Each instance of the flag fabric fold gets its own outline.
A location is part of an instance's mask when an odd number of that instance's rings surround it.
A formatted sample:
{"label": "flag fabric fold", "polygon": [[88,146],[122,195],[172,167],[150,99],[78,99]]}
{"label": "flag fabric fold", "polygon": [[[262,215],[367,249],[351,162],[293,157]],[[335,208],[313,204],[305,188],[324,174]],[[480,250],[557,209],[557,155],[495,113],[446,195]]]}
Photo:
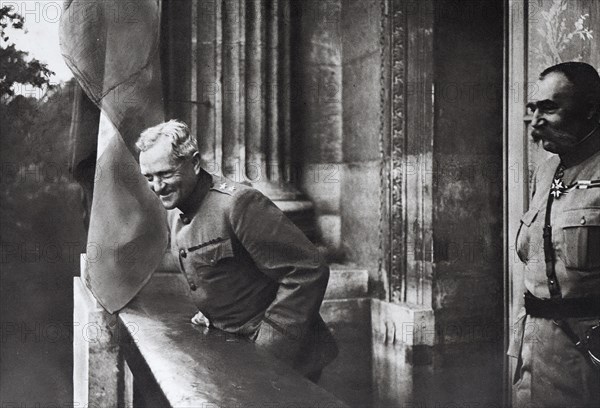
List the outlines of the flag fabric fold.
{"label": "flag fabric fold", "polygon": [[123,308],[139,291],[149,279],[163,257],[168,240],[164,210],[139,172],[135,142],[141,131],[164,120],[160,63],[160,0],[138,0],[123,2],[116,0],[66,0],[60,25],[61,51],[67,64],[88,96],[101,110],[97,159],[87,249],[86,283],[102,306],[111,313]]}

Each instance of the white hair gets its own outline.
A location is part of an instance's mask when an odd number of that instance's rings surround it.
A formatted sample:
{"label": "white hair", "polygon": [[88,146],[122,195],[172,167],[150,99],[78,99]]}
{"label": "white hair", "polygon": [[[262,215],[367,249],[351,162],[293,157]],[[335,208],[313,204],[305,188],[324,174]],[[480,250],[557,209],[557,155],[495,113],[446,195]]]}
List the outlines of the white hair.
{"label": "white hair", "polygon": [[188,126],[183,122],[173,119],[149,128],[142,132],[136,143],[136,147],[143,152],[153,147],[159,138],[167,138],[171,143],[172,148],[171,155],[177,160],[191,158],[198,150],[196,138],[190,134]]}

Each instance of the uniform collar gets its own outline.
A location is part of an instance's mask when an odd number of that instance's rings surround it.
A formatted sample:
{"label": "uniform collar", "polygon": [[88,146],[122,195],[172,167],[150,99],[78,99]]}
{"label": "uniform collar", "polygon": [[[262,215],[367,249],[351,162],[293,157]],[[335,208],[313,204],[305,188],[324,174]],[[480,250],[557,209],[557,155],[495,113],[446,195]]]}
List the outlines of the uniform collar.
{"label": "uniform collar", "polygon": [[180,218],[184,224],[189,224],[196,213],[201,203],[210,189],[213,185],[213,177],[203,169],[200,171],[195,188],[183,204],[177,208],[181,211]]}
{"label": "uniform collar", "polygon": [[592,156],[600,151],[600,130],[598,127],[591,136],[581,144],[577,146],[575,150],[567,153],[567,154],[560,155],[561,163],[567,168],[575,166],[581,163]]}

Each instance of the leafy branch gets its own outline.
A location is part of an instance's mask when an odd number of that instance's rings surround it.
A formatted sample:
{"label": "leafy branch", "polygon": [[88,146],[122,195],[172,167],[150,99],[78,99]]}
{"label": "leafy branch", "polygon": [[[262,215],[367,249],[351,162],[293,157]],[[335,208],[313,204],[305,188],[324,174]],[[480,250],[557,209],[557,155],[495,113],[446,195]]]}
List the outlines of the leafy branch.
{"label": "leafy branch", "polygon": [[25,21],[24,17],[17,13],[9,6],[0,7],[0,101],[14,96],[14,90],[13,88],[16,83],[23,84],[29,84],[35,87],[40,88],[47,86],[51,89],[50,79],[54,72],[49,69],[46,64],[36,59],[27,60],[29,53],[16,49],[14,44],[8,43],[9,39],[6,29],[10,27],[23,30]]}
{"label": "leafy branch", "polygon": [[561,62],[565,60],[573,60],[578,61],[582,59],[581,55],[570,58],[566,55],[567,51],[572,50],[574,40],[589,41],[593,39],[593,30],[590,30],[586,25],[589,14],[581,14],[570,29],[566,16],[568,3],[568,0],[554,0],[548,11],[542,11],[543,25],[537,29],[542,39],[538,44],[532,48],[535,57],[545,66],[550,66]]}

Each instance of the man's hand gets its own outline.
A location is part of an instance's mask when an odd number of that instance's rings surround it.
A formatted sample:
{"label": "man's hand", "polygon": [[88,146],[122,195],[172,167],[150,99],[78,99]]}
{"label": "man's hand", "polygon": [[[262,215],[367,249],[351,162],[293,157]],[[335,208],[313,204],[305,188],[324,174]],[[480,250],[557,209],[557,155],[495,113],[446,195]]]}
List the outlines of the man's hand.
{"label": "man's hand", "polygon": [[192,317],[191,322],[196,325],[203,325],[207,327],[211,326],[210,325],[210,321],[200,310],[196,315]]}

